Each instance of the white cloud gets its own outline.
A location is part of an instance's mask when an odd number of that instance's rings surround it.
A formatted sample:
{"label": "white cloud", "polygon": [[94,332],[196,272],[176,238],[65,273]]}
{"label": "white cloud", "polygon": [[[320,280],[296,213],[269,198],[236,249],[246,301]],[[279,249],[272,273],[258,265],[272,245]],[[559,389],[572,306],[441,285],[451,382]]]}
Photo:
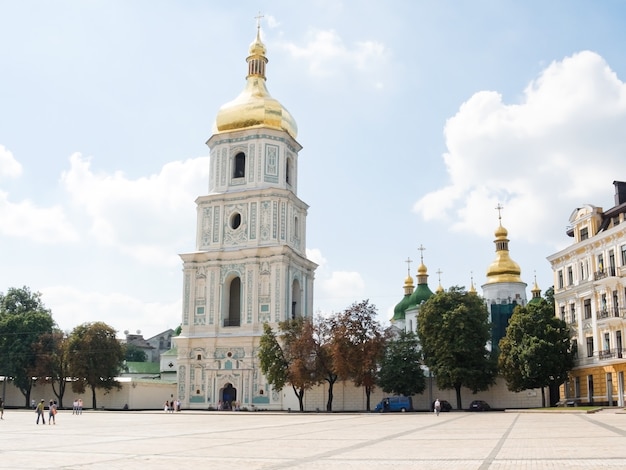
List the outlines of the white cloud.
{"label": "white cloud", "polygon": [[54,206],[47,208],[41,208],[36,206],[31,202],[27,200],[16,203],[9,202],[7,193],[0,191],[0,219],[2,223],[0,227],[0,233],[7,236],[25,238],[40,243],[51,244],[72,242],[78,240],[78,234],[67,220],[63,209],[59,206]]}
{"label": "white cloud", "polygon": [[[311,74],[318,77],[333,77],[345,72],[346,68],[358,71],[367,70],[367,77],[372,78],[383,71],[387,58],[387,50],[382,43],[370,40],[356,42],[352,47],[346,45],[340,35],[335,30],[311,30],[308,34],[307,42],[303,47],[292,43],[286,43],[282,45],[294,58],[305,61]],[[379,88],[383,86],[381,80],[375,80],[372,85]]]}
{"label": "white cloud", "polygon": [[449,184],[423,196],[414,204],[414,210],[425,218],[450,221],[453,229],[490,236],[498,214],[493,210],[500,201],[504,206],[503,223],[507,228],[515,230],[516,237],[532,242],[544,241],[557,246],[563,241],[562,233],[568,216],[574,208],[587,201],[598,205],[612,196],[612,181],[626,178],[626,140],[623,136],[626,125],[626,86],[599,55],[585,51],[549,65],[525,90],[521,102],[517,104],[504,104],[500,94],[492,91],[482,91],[473,95],[445,125],[447,152],[443,157],[449,177]]}
{"label": "white cloud", "polygon": [[146,338],[154,335],[169,328],[176,328],[180,322],[180,313],[182,309],[181,299],[168,304],[148,301],[119,293],[106,293],[94,291],[86,291],[66,286],[50,286],[40,290],[46,306],[51,309],[52,315],[58,326],[63,330],[71,330],[82,323],[100,321],[107,323],[118,330],[118,337],[122,336],[123,330],[135,331],[140,328]]}
{"label": "white cloud", "polygon": [[[178,265],[179,260],[176,254],[182,240],[180,227],[195,226],[195,207],[193,203],[198,194],[206,193],[206,182],[208,178],[208,156],[165,164],[159,173],[132,180],[119,171],[112,174],[94,173],[91,168],[91,160],[77,153],[70,157],[70,169],[64,172],[61,179],[75,206],[86,213],[91,221],[91,234],[98,243],[116,248],[120,251],[144,263],[162,265]],[[183,247],[187,246],[185,237]]]}
{"label": "white cloud", "polygon": [[342,305],[341,310],[352,304],[356,300],[360,300],[366,297],[365,283],[361,277],[360,273],[351,271],[332,271],[328,277],[316,277],[315,289],[316,305],[316,310],[320,310],[324,313],[332,313],[329,306]]}
{"label": "white cloud", "polygon": [[[26,239],[41,243],[49,244],[71,242],[75,241],[79,238],[77,232],[68,221],[64,209],[59,205],[54,205],[50,207],[40,207],[31,201],[25,200],[16,202],[11,201],[9,193],[0,189],[0,230],[0,234],[7,236]],[[22,175],[22,166],[14,157],[12,153],[0,144],[0,176],[6,176],[12,178],[16,178]]]}
{"label": "white cloud", "polygon": [[5,176],[12,178],[20,176],[22,172],[22,167],[20,163],[15,159],[11,151],[10,152],[7,148],[0,144],[0,177]]}

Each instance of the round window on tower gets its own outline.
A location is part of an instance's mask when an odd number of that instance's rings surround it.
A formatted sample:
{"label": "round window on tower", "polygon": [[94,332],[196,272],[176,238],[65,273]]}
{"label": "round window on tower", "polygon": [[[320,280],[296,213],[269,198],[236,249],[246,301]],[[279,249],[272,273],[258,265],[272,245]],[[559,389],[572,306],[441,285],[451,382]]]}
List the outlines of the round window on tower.
{"label": "round window on tower", "polygon": [[230,227],[234,230],[238,228],[241,224],[241,216],[240,214],[236,212],[231,215],[230,222]]}

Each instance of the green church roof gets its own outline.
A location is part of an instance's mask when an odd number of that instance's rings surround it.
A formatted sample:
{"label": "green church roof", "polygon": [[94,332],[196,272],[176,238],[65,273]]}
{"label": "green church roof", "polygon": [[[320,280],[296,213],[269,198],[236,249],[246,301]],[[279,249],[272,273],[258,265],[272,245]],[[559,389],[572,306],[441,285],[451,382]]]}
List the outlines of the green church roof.
{"label": "green church roof", "polygon": [[418,284],[417,287],[409,299],[409,304],[407,310],[418,308],[422,302],[427,300],[435,294],[429,289],[428,284]]}

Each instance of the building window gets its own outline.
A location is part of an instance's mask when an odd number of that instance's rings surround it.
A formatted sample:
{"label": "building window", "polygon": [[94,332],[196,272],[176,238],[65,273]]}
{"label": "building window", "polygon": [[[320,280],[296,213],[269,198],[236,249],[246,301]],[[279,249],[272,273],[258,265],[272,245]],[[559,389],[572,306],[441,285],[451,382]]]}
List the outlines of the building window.
{"label": "building window", "polygon": [[241,310],[241,281],[238,276],[231,281],[229,288],[228,310],[227,315],[224,319],[224,327],[240,326]]}
{"label": "building window", "polygon": [[600,272],[604,271],[604,263],[603,254],[599,254],[597,257],[597,268]]}
{"label": "building window", "polygon": [[616,274],[616,264],[614,250],[611,249],[609,252],[609,276],[615,276]]}
{"label": "building window", "polygon": [[575,303],[571,303],[570,306],[570,313],[571,323],[576,323],[576,316]]}
{"label": "building window", "polygon": [[235,157],[234,161],[234,165],[233,178],[241,178],[245,176],[245,162],[246,158],[244,153],[240,151]]}
{"label": "building window", "polygon": [[586,227],[580,229],[580,239],[581,241],[589,239],[588,238],[588,228]]}
{"label": "building window", "polygon": [[592,315],[591,310],[591,300],[589,299],[585,299],[584,302],[584,319],[590,319]]}
{"label": "building window", "polygon": [[604,351],[605,353],[609,353],[610,349],[610,335],[608,332],[604,334]]}
{"label": "building window", "polygon": [[621,264],[622,266],[626,266],[626,245],[622,245],[621,248]]}
{"label": "building window", "polygon": [[563,321],[565,321],[565,306],[560,306],[560,319]]}
{"label": "building window", "polygon": [[558,272],[558,288],[561,289],[564,287],[563,276],[563,272],[564,271],[560,270]]}
{"label": "building window", "polygon": [[567,268],[568,286],[572,286],[573,284],[573,270],[572,266],[570,266]]}
{"label": "building window", "polygon": [[613,307],[614,311],[613,314],[615,317],[619,317],[619,306],[618,291],[614,291],[612,292],[613,302]]}
{"label": "building window", "polygon": [[593,338],[592,336],[588,336],[589,337],[586,337],[587,357],[593,357],[593,346],[594,348],[593,342]]}
{"label": "building window", "polygon": [[291,166],[292,166],[291,161],[291,159],[287,158],[286,162],[285,171],[285,177],[286,183],[291,185],[291,175],[292,171]]}

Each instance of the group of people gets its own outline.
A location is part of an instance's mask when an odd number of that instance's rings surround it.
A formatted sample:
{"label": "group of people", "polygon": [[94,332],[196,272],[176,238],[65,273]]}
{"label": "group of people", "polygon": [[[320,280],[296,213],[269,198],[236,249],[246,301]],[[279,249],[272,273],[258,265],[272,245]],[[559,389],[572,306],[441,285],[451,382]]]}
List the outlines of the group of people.
{"label": "group of people", "polygon": [[178,400],[166,400],[164,407],[164,411],[167,412],[173,413],[175,411],[179,412],[180,410],[181,412],[181,405],[180,400],[176,399]]}
{"label": "group of people", "polygon": [[75,398],[73,402],[73,409],[72,414],[76,414],[77,415],[82,414],[83,406],[83,402],[82,398]]}
{"label": "group of people", "polygon": [[[48,425],[56,424],[56,416],[58,409],[56,400],[50,400],[48,407]],[[45,419],[45,413],[46,409],[45,400],[41,398],[40,403],[36,405],[35,409],[37,416],[36,424],[39,424],[40,419],[44,425],[46,424]]]}
{"label": "group of people", "polygon": [[226,410],[233,411],[240,411],[240,404],[238,401],[234,401],[230,402],[226,401],[223,402],[220,400],[217,407],[218,411]]}

